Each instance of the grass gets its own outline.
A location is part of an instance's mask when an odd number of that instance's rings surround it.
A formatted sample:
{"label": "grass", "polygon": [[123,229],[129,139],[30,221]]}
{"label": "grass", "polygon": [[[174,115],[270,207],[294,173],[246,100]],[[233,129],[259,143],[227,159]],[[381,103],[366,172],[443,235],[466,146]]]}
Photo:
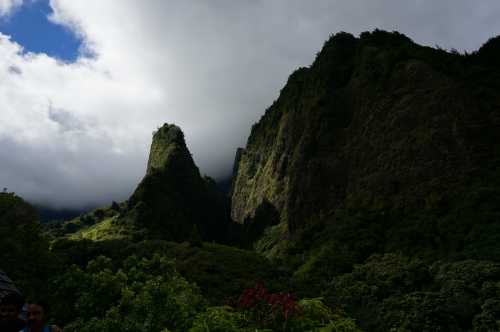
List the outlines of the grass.
{"label": "grass", "polygon": [[68,238],[71,240],[79,240],[86,239],[94,241],[98,241],[120,239],[126,238],[127,234],[125,228],[121,226],[116,223],[117,217],[113,216],[114,217],[107,218],[100,222],[94,225],[87,227],[83,228],[72,234],[70,234]]}

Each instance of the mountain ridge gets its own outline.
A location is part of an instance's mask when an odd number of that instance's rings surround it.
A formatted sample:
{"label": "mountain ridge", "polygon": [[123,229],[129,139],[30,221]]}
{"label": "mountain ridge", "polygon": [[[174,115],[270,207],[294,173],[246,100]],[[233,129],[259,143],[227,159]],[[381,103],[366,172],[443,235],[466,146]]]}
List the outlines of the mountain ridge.
{"label": "mountain ridge", "polygon": [[419,46],[401,33],[376,30],[356,37],[344,32],[330,37],[311,66],[294,71],[278,98],[252,128],[246,147],[236,152],[233,182],[231,186],[232,212],[210,178],[202,177],[186,146],[181,129],[166,123],[154,133],[145,176],[127,201],[92,211],[62,226],[64,232],[43,234],[31,207],[12,193],[0,193],[0,261],[9,264],[4,269],[30,295],[42,292],[54,301],[54,315],[70,331],[160,330],[183,331],[351,331],[500,331],[500,105],[500,37],[492,38],[471,55]]}
{"label": "mountain ridge", "polygon": [[[494,88],[500,84],[495,70],[483,77],[477,77],[490,67],[490,61],[482,62],[482,50],[493,49],[494,39],[473,55],[460,55],[417,45],[404,35],[376,30],[370,33],[362,33],[359,38],[346,33],[339,33],[328,40],[310,68],[301,68],[291,75],[280,96],[253,127],[245,149],[239,151],[232,193],[232,218],[240,223],[252,216],[262,201],[270,201],[279,212],[281,218],[293,233],[305,219],[321,214],[330,214],[337,208],[353,205],[360,207],[392,207],[398,209],[418,209],[426,207],[430,200],[445,202],[471,176],[487,162],[494,167],[495,163],[488,160],[499,155],[498,149],[489,142],[499,141],[500,123],[497,112],[500,102]],[[487,102],[482,95],[490,97]]]}

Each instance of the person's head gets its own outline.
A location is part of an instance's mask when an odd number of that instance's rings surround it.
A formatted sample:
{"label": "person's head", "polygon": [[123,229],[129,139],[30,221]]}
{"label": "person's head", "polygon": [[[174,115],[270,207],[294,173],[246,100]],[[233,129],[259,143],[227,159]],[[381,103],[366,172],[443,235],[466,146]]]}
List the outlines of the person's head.
{"label": "person's head", "polygon": [[28,325],[32,328],[40,328],[44,326],[47,322],[49,312],[49,308],[47,302],[43,301],[35,301],[28,303],[27,311]]}
{"label": "person's head", "polygon": [[0,300],[0,320],[13,320],[17,319],[22,309],[24,302],[23,297],[17,293],[10,293]]}

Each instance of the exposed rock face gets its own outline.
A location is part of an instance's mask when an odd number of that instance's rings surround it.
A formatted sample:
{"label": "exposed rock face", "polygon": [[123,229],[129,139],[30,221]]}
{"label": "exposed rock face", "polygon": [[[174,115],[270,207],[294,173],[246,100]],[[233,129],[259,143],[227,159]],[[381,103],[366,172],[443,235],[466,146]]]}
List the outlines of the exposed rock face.
{"label": "exposed rock face", "polygon": [[186,167],[185,171],[193,173],[192,175],[198,173],[197,169],[185,144],[183,133],[180,128],[174,125],[166,124],[156,132],[155,132],[151,146],[147,167],[147,175],[149,175],[156,171],[161,171],[168,167],[173,167],[172,163],[177,163],[182,161]]}
{"label": "exposed rock face", "polygon": [[500,121],[500,67],[492,54],[500,49],[494,39],[475,54],[464,56],[417,45],[402,34],[377,31],[364,33],[358,39],[347,33],[337,34],[327,41],[310,68],[302,68],[293,73],[278,98],[252,130],[245,149],[238,152],[235,178],[233,183],[231,216],[236,221],[241,222],[254,215],[261,202],[270,202],[277,210],[291,232],[303,226],[311,218],[331,214],[340,206],[348,206],[407,210],[424,208],[433,204],[443,204],[471,178],[478,175],[479,171],[499,165]]}
{"label": "exposed rock face", "polygon": [[132,218],[134,222],[140,226],[144,226],[153,234],[163,238],[179,241],[188,240],[190,236],[201,237],[206,240],[224,240],[229,218],[225,213],[224,200],[217,192],[213,181],[202,178],[186,146],[183,133],[177,126],[166,124],[154,134],[150,152],[146,175],[128,201],[128,209],[124,218]]}

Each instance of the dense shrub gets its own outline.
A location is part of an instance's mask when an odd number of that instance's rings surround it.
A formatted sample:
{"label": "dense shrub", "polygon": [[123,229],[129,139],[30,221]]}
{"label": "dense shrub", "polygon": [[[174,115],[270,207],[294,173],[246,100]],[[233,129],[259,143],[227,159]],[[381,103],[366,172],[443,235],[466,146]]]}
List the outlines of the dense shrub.
{"label": "dense shrub", "polygon": [[4,192],[0,194],[0,269],[7,273],[9,276],[23,292],[27,297],[38,296],[44,296],[47,292],[46,281],[54,269],[55,262],[51,256],[49,250],[49,241],[42,235],[42,227],[38,221],[38,217],[33,207],[26,202],[21,198],[13,193]]}
{"label": "dense shrub", "polygon": [[85,269],[74,266],[54,281],[54,302],[58,304],[54,309],[56,317],[63,322],[69,323],[65,330],[70,331],[115,331],[119,330],[128,331],[160,331],[166,328],[173,331],[186,331],[191,325],[192,321],[198,312],[204,307],[205,302],[195,285],[190,284],[176,272],[173,263],[167,258],[156,255],[149,259],[140,259],[135,256],[129,256],[118,269],[114,267],[110,259],[103,256],[91,261]]}

